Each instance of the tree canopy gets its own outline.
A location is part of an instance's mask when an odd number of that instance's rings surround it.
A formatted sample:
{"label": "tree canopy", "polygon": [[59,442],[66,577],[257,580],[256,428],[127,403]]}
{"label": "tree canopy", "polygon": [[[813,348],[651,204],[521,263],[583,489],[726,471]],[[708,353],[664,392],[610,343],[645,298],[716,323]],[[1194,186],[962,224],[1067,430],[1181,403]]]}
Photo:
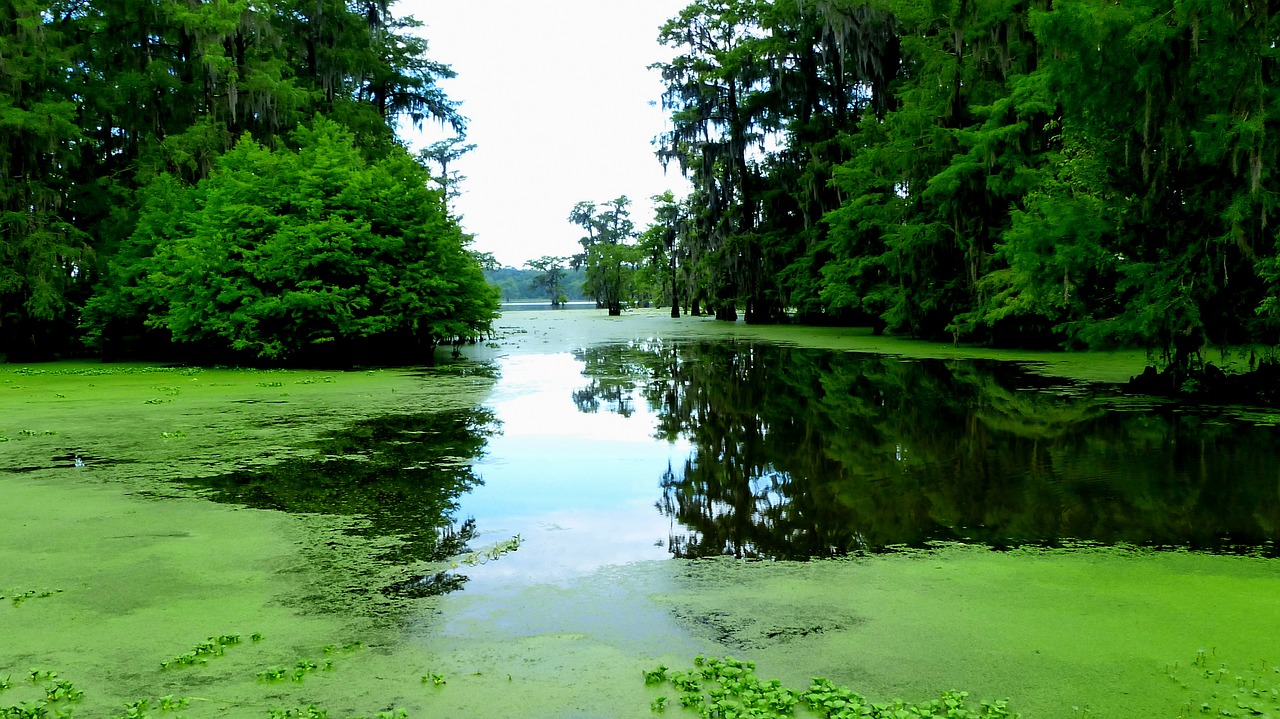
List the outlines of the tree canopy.
{"label": "tree canopy", "polygon": [[161,175],[147,188],[137,230],[123,245],[107,277],[106,290],[90,300],[87,317],[97,342],[127,342],[138,329],[154,331],[215,356],[244,355],[256,361],[309,360],[352,361],[364,353],[380,357],[406,357],[454,339],[473,337],[493,319],[496,292],[485,283],[478,264],[465,250],[464,236],[444,211],[439,191],[428,189],[429,173],[401,150],[370,163],[356,149],[352,133],[323,117],[292,134],[298,149],[269,150],[247,136],[216,161],[212,173],[193,187],[184,187],[170,175]]}
{"label": "tree canopy", "polygon": [[632,300],[636,284],[636,271],[644,257],[634,242],[636,234],[630,215],[631,200],[624,195],[602,204],[586,201],[577,203],[569,215],[569,221],[581,226],[586,233],[580,240],[583,252],[571,259],[574,266],[585,268],[584,291],[596,300],[598,307],[606,309],[610,316],[620,316],[624,304]]}
{"label": "tree canopy", "polygon": [[742,307],[749,322],[780,321],[785,311],[809,322],[864,322],[912,336],[1001,343],[1149,347],[1179,369],[1196,362],[1203,344],[1280,341],[1280,263],[1273,223],[1277,191],[1275,134],[1280,28],[1266,3],[1079,0],[886,0],[696,1],[664,24],[659,39],[677,54],[660,69],[672,129],[659,138],[659,159],[679,167],[694,187],[682,212],[688,226],[677,241],[684,302],[732,319]]}
{"label": "tree canopy", "polygon": [[[436,82],[453,74],[449,67],[429,58],[415,19],[393,16],[386,3],[339,0],[177,4],[143,0],[44,4],[15,0],[0,5],[0,327],[0,351],[12,357],[45,357],[81,350],[82,319],[98,341],[124,344],[128,336],[111,336],[129,307],[147,308],[148,327],[184,342],[211,342],[215,334],[252,357],[289,356],[302,335],[274,340],[256,336],[272,324],[272,311],[319,315],[321,306],[350,306],[353,317],[366,317],[354,305],[384,301],[373,295],[360,301],[347,285],[317,291],[304,309],[297,294],[270,312],[258,301],[235,318],[197,331],[189,297],[157,298],[154,292],[196,292],[195,285],[162,284],[194,270],[171,267],[153,279],[150,269],[128,263],[191,251],[167,243],[214,242],[215,228],[199,228],[193,222],[231,220],[240,242],[248,242],[252,211],[260,214],[255,251],[266,251],[266,212],[292,189],[277,185],[284,181],[319,182],[315,175],[330,171],[373,183],[369,189],[405,185],[405,200],[430,201],[440,210],[411,232],[440,232],[434,244],[464,241],[438,193],[407,189],[406,183],[432,183],[430,176],[410,167],[394,131],[401,122],[437,121],[462,134],[466,122]],[[458,269],[447,262],[420,279],[424,291],[449,294],[432,283],[469,284],[468,274],[442,279],[437,274]],[[264,267],[239,267],[227,277],[231,293],[249,292]],[[419,317],[418,337],[434,336],[445,329],[439,318],[407,304],[397,310]],[[249,211],[252,171],[293,172],[288,178],[258,180],[265,202]],[[310,133],[347,139],[335,142],[355,151],[320,150]],[[355,163],[325,170],[297,165],[310,160]],[[315,249],[315,237],[298,237],[298,253]],[[419,210],[365,207],[360,211],[414,213]],[[81,312],[93,296],[96,315],[84,319]],[[366,217],[371,231],[388,218]],[[301,216],[300,205],[283,213],[287,219]],[[460,322],[476,321],[459,307]],[[444,167],[446,193],[454,180]],[[273,236],[281,244],[294,228]],[[354,225],[362,220],[350,213],[343,218]],[[226,262],[243,261],[232,251]],[[270,283],[252,291],[269,293]]]}

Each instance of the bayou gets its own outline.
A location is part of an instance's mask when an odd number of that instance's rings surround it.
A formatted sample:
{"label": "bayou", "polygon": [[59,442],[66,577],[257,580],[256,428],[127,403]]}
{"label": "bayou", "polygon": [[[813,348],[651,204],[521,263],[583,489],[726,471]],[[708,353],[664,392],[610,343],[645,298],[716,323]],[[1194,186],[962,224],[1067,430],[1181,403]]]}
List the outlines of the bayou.
{"label": "bayou", "polygon": [[1002,353],[879,338],[865,331],[758,327],[639,310],[614,319],[599,311],[511,313],[498,320],[495,338],[420,368],[337,371],[232,369],[68,362],[2,366],[0,583],[5,717],[74,710],[81,716],[646,716],[700,711],[719,716],[767,694],[773,715],[836,716],[861,700],[875,712],[971,711],[973,716],[1146,717],[1275,710],[1279,583],[1273,562],[1280,505],[1275,414],[1246,408],[1201,406],[1124,393],[1119,381],[1143,367],[1143,354]]}

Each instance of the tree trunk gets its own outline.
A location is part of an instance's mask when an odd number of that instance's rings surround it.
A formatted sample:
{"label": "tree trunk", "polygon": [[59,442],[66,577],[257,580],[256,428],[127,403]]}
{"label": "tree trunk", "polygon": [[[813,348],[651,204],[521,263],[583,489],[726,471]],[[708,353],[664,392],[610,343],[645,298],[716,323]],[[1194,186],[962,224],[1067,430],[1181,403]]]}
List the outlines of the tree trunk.
{"label": "tree trunk", "polygon": [[671,274],[670,272],[671,286],[671,318],[680,318],[680,306],[679,302],[675,260],[673,255],[670,264]]}

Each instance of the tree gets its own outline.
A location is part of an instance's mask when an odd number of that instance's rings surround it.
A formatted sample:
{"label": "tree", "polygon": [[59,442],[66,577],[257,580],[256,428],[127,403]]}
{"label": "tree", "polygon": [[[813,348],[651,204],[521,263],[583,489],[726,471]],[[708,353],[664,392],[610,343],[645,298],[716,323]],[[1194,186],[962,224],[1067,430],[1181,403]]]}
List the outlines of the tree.
{"label": "tree", "polygon": [[583,228],[586,233],[578,242],[583,248],[582,252],[573,256],[570,263],[575,270],[585,265],[588,251],[597,243],[616,244],[635,236],[634,226],[629,217],[630,200],[624,195],[602,204],[588,201],[577,202],[567,218],[570,222]]}
{"label": "tree", "polygon": [[655,208],[654,222],[639,236],[639,247],[644,259],[640,273],[648,280],[648,284],[656,287],[659,299],[670,303],[672,318],[680,318],[680,304],[677,274],[678,264],[677,260],[680,241],[687,230],[687,220],[684,210],[671,191],[667,191],[651,197]]}
{"label": "tree", "polygon": [[66,349],[76,319],[78,302],[87,288],[86,279],[93,257],[89,234],[72,222],[69,198],[75,187],[79,158],[75,148],[84,139],[72,100],[75,45],[74,28],[62,18],[62,8],[18,0],[0,5],[0,346],[14,359]]}
{"label": "tree", "polygon": [[635,229],[629,213],[631,201],[624,195],[599,205],[589,201],[578,202],[570,212],[569,221],[582,227],[586,233],[579,241],[584,250],[570,260],[574,269],[584,268],[586,273],[585,291],[596,299],[598,308],[607,309],[611,316],[620,315],[622,302],[629,297],[634,283],[633,276],[637,255],[629,246],[625,249],[617,249],[635,238]]}
{"label": "tree", "polygon": [[44,4],[15,0],[0,7],[0,344],[11,356],[46,357],[79,349],[76,325],[93,287],[135,230],[146,185],[165,172],[191,185],[201,180],[245,133],[270,148],[290,144],[290,133],[319,112],[347,127],[367,159],[397,153],[394,127],[404,118],[416,123],[432,118],[462,133],[466,122],[436,82],[453,74],[449,66],[430,60],[416,20],[393,17],[385,3],[338,0],[268,0],[260,3],[55,0]]}
{"label": "tree", "polygon": [[544,256],[538,259],[526,261],[525,267],[538,273],[533,280],[534,287],[543,288],[550,297],[552,306],[558,308],[565,300],[565,289],[563,284],[566,274],[565,264],[567,259],[563,257],[551,256]]}
{"label": "tree", "polygon": [[692,310],[705,300],[726,320],[745,306],[748,322],[780,320],[784,310],[805,321],[870,323],[877,329],[936,339],[1082,347],[1141,346],[1159,354],[1178,383],[1198,366],[1207,340],[1223,344],[1280,339],[1280,251],[1270,221],[1280,203],[1274,172],[1280,98],[1275,15],[1266,4],[1095,0],[892,0],[698,1],[662,26],[659,40],[677,51],[673,61],[660,63],[671,130],[658,138],[660,161],[677,163],[694,187],[678,249]]}
{"label": "tree", "polygon": [[461,191],[457,187],[465,178],[456,171],[449,171],[449,165],[475,149],[475,144],[465,143],[465,136],[459,136],[436,142],[419,152],[419,159],[426,167],[430,162],[440,166],[440,174],[432,178],[440,187],[446,210],[449,201],[457,198]]}
{"label": "tree", "polygon": [[88,321],[96,341],[106,349],[130,327],[144,326],[202,354],[269,363],[416,360],[440,343],[482,336],[496,315],[497,293],[485,283],[475,258],[465,250],[466,235],[444,212],[428,175],[403,149],[372,163],[362,157],[349,130],[322,118],[292,134],[298,150],[270,150],[246,137],[216,162],[213,174],[188,189],[163,174],[147,189],[148,204],[130,241],[112,267],[106,290],[89,302]]}
{"label": "tree", "polygon": [[586,265],[586,283],[583,288],[596,300],[598,305],[606,309],[609,316],[620,316],[624,303],[630,301],[635,285],[636,266],[641,258],[641,250],[634,245],[623,243],[598,243],[587,250]]}

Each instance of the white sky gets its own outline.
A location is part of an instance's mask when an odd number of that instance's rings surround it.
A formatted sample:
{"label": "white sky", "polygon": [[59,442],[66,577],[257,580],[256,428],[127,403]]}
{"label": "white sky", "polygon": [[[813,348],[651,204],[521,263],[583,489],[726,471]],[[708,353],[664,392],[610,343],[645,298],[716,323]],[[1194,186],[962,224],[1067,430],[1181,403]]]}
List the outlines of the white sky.
{"label": "white sky", "polygon": [[[689,0],[403,0],[392,8],[398,16],[411,15],[424,23],[431,59],[450,64],[459,76],[441,85],[469,120],[467,140],[478,148],[451,166],[467,177],[454,207],[467,231],[477,235],[472,249],[493,253],[502,264],[520,267],[526,260],[546,255],[569,255],[581,250],[577,241],[584,233],[566,220],[575,202],[586,200],[601,203],[625,194],[633,201],[632,218],[639,231],[652,219],[649,197],[670,188],[682,197],[688,187],[674,165],[665,176],[650,141],[664,129],[664,114],[658,105],[663,87],[658,73],[646,67],[671,55],[655,41],[662,23],[679,12]],[[416,148],[447,136],[431,125],[419,133],[404,133]]]}

